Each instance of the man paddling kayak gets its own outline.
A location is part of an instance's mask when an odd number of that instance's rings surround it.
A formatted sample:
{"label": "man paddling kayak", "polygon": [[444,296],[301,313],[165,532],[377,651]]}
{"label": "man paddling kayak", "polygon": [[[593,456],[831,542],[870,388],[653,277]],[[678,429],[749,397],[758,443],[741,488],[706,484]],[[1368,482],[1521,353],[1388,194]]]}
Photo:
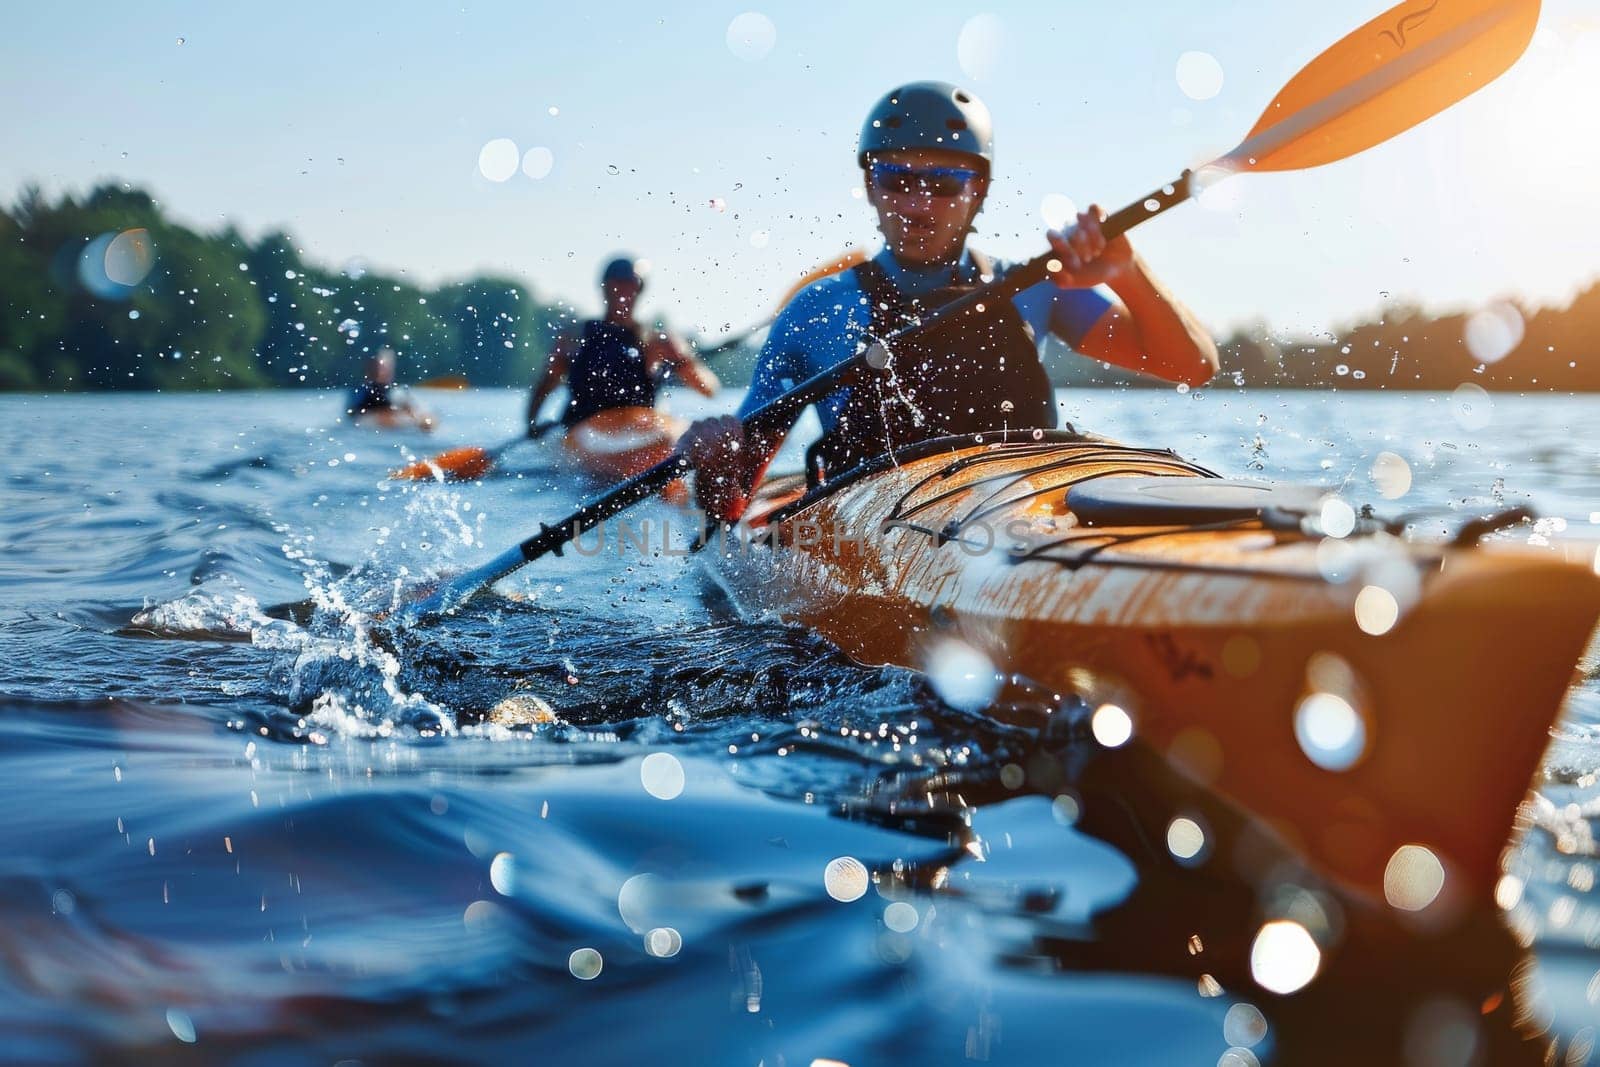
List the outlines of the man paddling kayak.
{"label": "man paddling kayak", "polygon": [[346,404],[346,414],[357,422],[377,425],[387,428],[415,427],[430,432],[435,428],[436,420],[432,415],[415,407],[407,398],[395,395],[395,356],[391,349],[384,347],[366,361],[363,382],[353,390]]}
{"label": "man paddling kayak", "polygon": [[[698,421],[680,442],[695,466],[697,503],[711,516],[736,520],[783,436],[748,440],[739,420],[796,383],[851,358],[868,346],[1006,271],[965,243],[987,193],[994,151],[989,111],[974,95],[946,82],[916,82],[892,90],[870,111],[861,132],[857,155],[886,246],[873,260],[806,289],[786,306],[773,327],[738,415]],[[1107,242],[1099,229],[1103,213],[1093,204],[1070,229],[1048,234],[1059,266],[1050,280],[1020,292],[1011,303],[1015,312],[962,350],[942,352],[937,359],[897,360],[891,381],[841,390],[818,406],[825,433],[807,454],[808,473],[815,482],[904,444],[945,434],[1056,426],[1055,402],[1036,343],[1047,329],[1085,356],[1193,386],[1207,381],[1218,367],[1215,345],[1193,315],[1160,284],[1123,236]],[[1104,283],[1119,299],[1109,300],[1092,288]]]}
{"label": "man paddling kayak", "polygon": [[545,399],[565,380],[571,396],[560,421],[569,428],[606,411],[623,408],[653,409],[659,385],[673,377],[705,396],[713,396],[721,384],[715,375],[678,339],[662,331],[644,329],[634,319],[634,308],[644,284],[632,260],[623,256],[608,262],[601,275],[601,286],[605,310],[602,318],[582,323],[576,332],[563,334],[556,342],[544,375],[530,394],[527,423],[532,434]]}

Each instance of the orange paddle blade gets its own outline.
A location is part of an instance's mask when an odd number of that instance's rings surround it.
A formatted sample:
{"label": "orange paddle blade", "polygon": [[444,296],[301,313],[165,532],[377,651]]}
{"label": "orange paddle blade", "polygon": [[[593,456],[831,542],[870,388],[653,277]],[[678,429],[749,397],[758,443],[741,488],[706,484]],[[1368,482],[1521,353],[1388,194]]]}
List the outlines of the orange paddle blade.
{"label": "orange paddle blade", "polygon": [[468,481],[480,478],[493,467],[494,457],[484,448],[468,446],[449,450],[427,460],[419,461],[390,474],[392,480],[433,480]]}
{"label": "orange paddle blade", "polygon": [[817,266],[805,274],[790,287],[777,303],[775,314],[810,284],[827,277],[830,277],[865,261],[867,256],[864,250],[853,247],[839,257]]}
{"label": "orange paddle blade", "polygon": [[1539,0],[1406,0],[1340,40],[1307,65],[1276,95],[1242,144],[1217,163],[1234,170],[1286,170],[1312,167],[1348,157],[1401,133],[1486,85],[1504,71],[1523,53],[1532,37],[1540,9]]}
{"label": "orange paddle blade", "polygon": [[417,383],[415,388],[445,390],[464,390],[468,388],[470,383],[465,375],[457,374],[450,374],[431,378]]}

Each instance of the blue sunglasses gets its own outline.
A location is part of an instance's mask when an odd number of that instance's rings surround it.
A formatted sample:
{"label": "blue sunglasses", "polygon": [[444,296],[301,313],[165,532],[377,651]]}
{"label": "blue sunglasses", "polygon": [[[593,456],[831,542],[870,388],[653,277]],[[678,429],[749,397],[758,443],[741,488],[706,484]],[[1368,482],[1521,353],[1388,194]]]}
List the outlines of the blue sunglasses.
{"label": "blue sunglasses", "polygon": [[870,181],[874,188],[887,193],[922,194],[942,198],[956,197],[968,192],[982,175],[980,171],[968,168],[937,166],[917,167],[910,164],[883,162],[872,162],[869,169]]}

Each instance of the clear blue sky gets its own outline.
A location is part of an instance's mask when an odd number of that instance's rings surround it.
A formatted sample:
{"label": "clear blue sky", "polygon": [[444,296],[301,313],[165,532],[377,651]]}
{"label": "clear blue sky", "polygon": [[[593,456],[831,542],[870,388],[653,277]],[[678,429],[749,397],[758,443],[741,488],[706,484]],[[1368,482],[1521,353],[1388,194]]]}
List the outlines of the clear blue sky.
{"label": "clear blue sky", "polygon": [[[1043,202],[1050,194],[1116,207],[1233,145],[1281,84],[1318,51],[1389,5],[1384,1],[1173,3],[822,4],[586,5],[472,1],[446,4],[360,3],[34,5],[11,16],[0,46],[0,195],[9,200],[25,182],[78,190],[111,176],[151,188],[175,215],[206,228],[228,219],[250,234],[287,227],[311,257],[336,265],[354,257],[427,283],[487,268],[524,276],[542,293],[593,306],[597,263],[618,248],[649,258],[655,274],[645,303],[683,325],[752,322],[804,268],[875,236],[851,147],[864,109],[898,81],[936,77],[965,83],[987,101],[997,121],[997,180],[975,244],[1009,258],[1042,250]],[[1546,0],[1538,37],[1518,68],[1442,117],[1355,159],[1309,172],[1237,178],[1221,210],[1191,204],[1136,231],[1136,245],[1203,319],[1219,330],[1259,315],[1286,329],[1315,329],[1373,310],[1384,293],[1450,306],[1512,294],[1557,301],[1600,272],[1600,214],[1593,207],[1600,154],[1593,109],[1600,103],[1600,21],[1591,0]],[[498,137],[551,152],[549,175],[490,182],[479,170],[480,149]],[[1193,100],[1178,85],[1178,57],[1193,50],[1214,56],[1225,78],[1214,98]],[[777,36],[764,57],[741,59],[727,41],[730,22],[747,11],[767,17]]]}

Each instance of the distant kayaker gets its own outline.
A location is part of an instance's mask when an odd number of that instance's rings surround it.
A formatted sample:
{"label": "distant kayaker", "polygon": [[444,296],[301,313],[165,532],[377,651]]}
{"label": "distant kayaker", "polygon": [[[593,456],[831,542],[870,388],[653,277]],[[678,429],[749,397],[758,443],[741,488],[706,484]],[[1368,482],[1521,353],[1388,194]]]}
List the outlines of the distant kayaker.
{"label": "distant kayaker", "polygon": [[[732,522],[783,439],[746,440],[739,420],[792,386],[854,356],[874,338],[885,337],[1006,270],[965,244],[987,192],[994,152],[988,108],[967,91],[943,82],[916,82],[893,90],[874,106],[860,131],[858,159],[886,246],[874,259],[803,290],[783,309],[771,330],[738,415],[701,420],[681,440],[696,468],[696,499],[709,514]],[[808,472],[814,482],[910,441],[957,433],[1055,427],[1057,407],[1035,342],[1048,330],[1088,357],[1194,386],[1206,382],[1219,367],[1215,344],[1192,314],[1156,280],[1124,236],[1107,241],[1101,233],[1102,210],[1093,204],[1068,228],[1047,234],[1061,270],[1012,299],[1017,315],[994,314],[1005,326],[962,351],[895,364],[892,384],[841,390],[818,406],[825,434],[808,452]],[[1107,299],[1092,287],[1107,285],[1119,299]]]}
{"label": "distant kayaker", "polygon": [[558,338],[543,376],[531,393],[527,416],[530,434],[537,424],[539,412],[548,396],[565,380],[570,398],[560,421],[568,428],[601,412],[617,408],[654,408],[658,387],[673,378],[709,398],[721,387],[718,379],[679,339],[663,330],[641,328],[633,313],[644,283],[632,259],[620,256],[605,265],[600,281],[605,310],[602,318],[583,322],[577,329]]}
{"label": "distant kayaker", "polygon": [[387,428],[413,427],[432,432],[436,424],[434,416],[418,408],[406,397],[397,395],[395,381],[395,353],[385,346],[366,361],[363,382],[352,391],[346,406],[346,414],[357,422],[381,425]]}

